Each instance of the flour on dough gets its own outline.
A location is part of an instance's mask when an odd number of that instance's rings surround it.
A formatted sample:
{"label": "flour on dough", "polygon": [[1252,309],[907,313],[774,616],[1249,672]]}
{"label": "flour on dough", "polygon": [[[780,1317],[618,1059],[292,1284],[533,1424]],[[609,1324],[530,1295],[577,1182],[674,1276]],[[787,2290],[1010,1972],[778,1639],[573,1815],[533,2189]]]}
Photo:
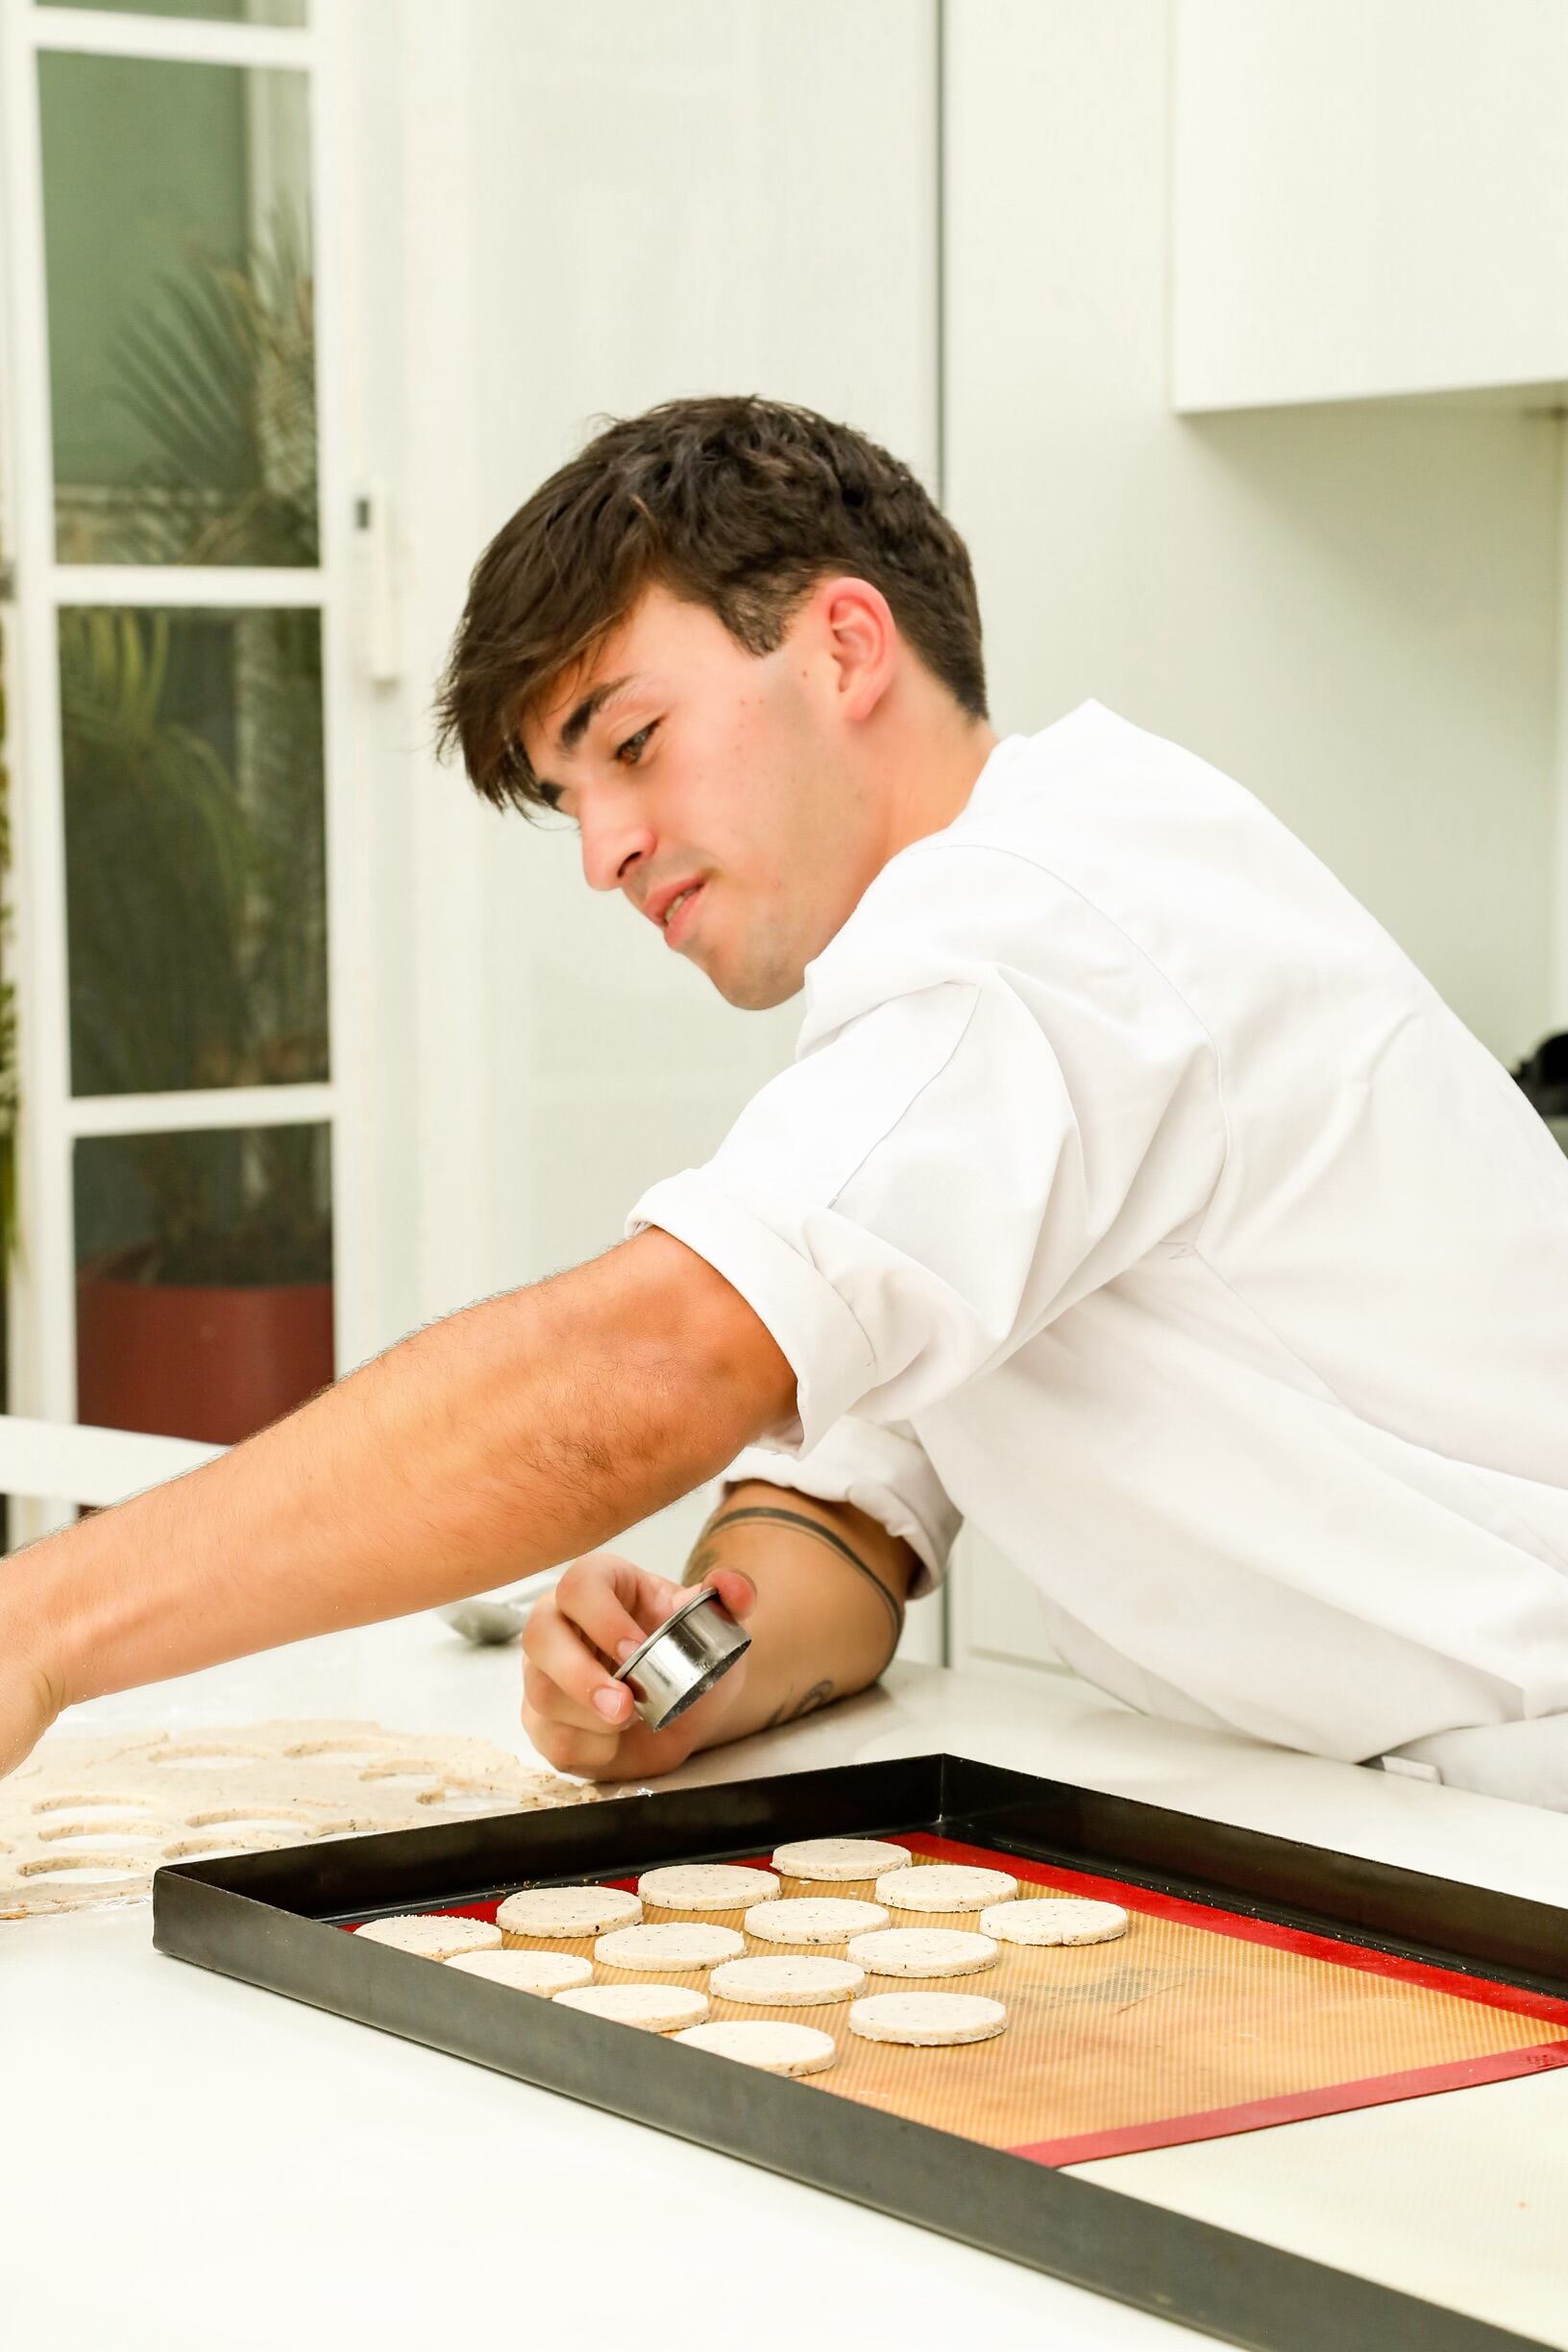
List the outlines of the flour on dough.
{"label": "flour on dough", "polygon": [[678,2044],[718,2055],[773,2073],[798,2076],[821,2071],[834,2063],[838,2050],[831,2036],[817,2029],[788,2022],[727,2021],[695,2026],[673,2037]]}
{"label": "flour on dough", "polygon": [[707,2017],[709,2002],[701,1992],[677,1986],[641,1984],[593,1985],[559,1994],[556,2006],[582,2010],[589,2014],[647,2030],[665,2032],[693,2025]]}
{"label": "flour on dough", "polygon": [[1120,1906],[1102,1901],[1071,1898],[1046,1898],[1016,1900],[998,1904],[981,1914],[981,1930],[1007,1943],[1021,1946],[1080,1946],[1114,1940],[1128,1932],[1128,1914]]}
{"label": "flour on dough", "polygon": [[755,1907],[745,1915],[745,1932],[761,1941],[803,1945],[842,1944],[852,1935],[888,1925],[888,1914],[879,1904],[850,1899],[829,1898],[787,1898]]}
{"label": "flour on dough", "polygon": [[898,1995],[875,1995],[851,2003],[848,2016],[849,2030],[865,2040],[925,2046],[964,2045],[991,2039],[1005,2030],[1008,2013],[1001,2002],[970,1995],[921,1992]]}

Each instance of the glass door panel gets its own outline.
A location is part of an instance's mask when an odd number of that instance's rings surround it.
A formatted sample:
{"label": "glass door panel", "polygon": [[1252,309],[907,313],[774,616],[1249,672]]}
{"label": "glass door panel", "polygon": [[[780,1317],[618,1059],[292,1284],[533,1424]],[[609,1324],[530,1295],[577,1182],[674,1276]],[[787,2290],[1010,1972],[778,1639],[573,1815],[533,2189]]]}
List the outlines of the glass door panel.
{"label": "glass door panel", "polygon": [[288,1409],[333,1377],[332,1240],[330,1130],[322,1123],[85,1138],[75,1147],[78,1416],[83,1422],[232,1443]]}
{"label": "glass door panel", "polygon": [[65,831],[72,1092],[79,1097],[324,1082],[329,1077],[327,912],[320,617],[313,609],[188,610],[63,608],[59,616]]}
{"label": "glass door panel", "polygon": [[232,65],[48,52],[38,58],[58,560],[67,562],[313,567],[318,560],[315,367],[306,74]]}

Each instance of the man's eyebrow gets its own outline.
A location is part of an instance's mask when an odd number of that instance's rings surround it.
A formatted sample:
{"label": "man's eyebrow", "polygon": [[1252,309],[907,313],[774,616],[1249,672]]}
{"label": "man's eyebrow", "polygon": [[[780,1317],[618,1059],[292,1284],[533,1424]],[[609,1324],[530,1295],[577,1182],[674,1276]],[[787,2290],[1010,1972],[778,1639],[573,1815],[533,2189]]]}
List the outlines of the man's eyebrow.
{"label": "man's eyebrow", "polygon": [[558,738],[559,748],[566,754],[575,750],[594,719],[604,705],[636,682],[631,675],[597,684],[575,707],[560,728]]}

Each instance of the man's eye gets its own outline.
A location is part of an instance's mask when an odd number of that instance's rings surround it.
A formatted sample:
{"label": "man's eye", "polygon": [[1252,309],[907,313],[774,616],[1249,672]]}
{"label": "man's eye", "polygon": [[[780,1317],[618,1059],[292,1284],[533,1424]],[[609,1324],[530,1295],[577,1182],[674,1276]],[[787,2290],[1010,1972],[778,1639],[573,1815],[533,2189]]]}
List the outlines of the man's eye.
{"label": "man's eye", "polygon": [[615,756],[618,761],[629,765],[634,765],[659,723],[655,721],[649,723],[618,747]]}

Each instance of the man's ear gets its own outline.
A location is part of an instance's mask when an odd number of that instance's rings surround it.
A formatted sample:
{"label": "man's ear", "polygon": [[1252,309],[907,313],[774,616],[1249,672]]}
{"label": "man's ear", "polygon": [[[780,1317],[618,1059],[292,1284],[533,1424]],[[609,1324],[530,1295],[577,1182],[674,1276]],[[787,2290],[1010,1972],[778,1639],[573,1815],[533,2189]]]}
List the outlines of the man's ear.
{"label": "man's ear", "polygon": [[827,653],[835,666],[840,715],[858,723],[871,716],[894,679],[899,649],[899,631],[885,596],[871,583],[852,575],[825,581],[818,592]]}

